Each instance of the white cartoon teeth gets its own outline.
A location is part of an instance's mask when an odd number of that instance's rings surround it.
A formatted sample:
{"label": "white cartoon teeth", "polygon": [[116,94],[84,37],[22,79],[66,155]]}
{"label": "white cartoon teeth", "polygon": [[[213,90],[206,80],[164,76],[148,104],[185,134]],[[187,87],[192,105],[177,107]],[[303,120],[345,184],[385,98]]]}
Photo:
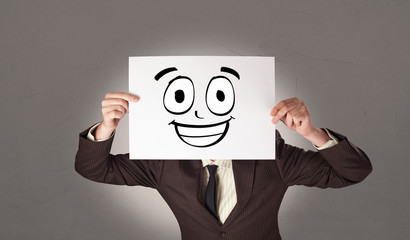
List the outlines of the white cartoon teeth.
{"label": "white cartoon teeth", "polygon": [[223,124],[215,126],[203,128],[202,126],[201,128],[195,127],[186,127],[180,126],[178,127],[178,131],[181,136],[188,137],[208,136],[213,135],[222,134],[225,130],[226,126],[225,125],[227,124]]}
{"label": "white cartoon teeth", "polygon": [[225,121],[219,123],[206,125],[196,125],[184,124],[173,121],[169,123],[175,125],[175,130],[179,138],[184,142],[189,145],[197,147],[206,147],[211,146],[221,141],[226,134],[229,128],[229,122],[233,117]]}
{"label": "white cartoon teeth", "polygon": [[202,137],[186,137],[180,136],[181,140],[188,144],[192,146],[201,147],[205,147],[210,146],[214,144],[221,138],[222,134],[219,134],[221,135]]}

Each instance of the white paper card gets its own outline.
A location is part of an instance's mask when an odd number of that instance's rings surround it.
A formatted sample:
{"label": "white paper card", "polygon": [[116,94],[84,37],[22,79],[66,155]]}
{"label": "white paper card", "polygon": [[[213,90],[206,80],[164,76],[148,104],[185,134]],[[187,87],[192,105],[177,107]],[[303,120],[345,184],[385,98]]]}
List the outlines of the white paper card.
{"label": "white paper card", "polygon": [[189,56],[168,56],[164,57],[129,57],[129,92],[140,97],[139,103],[129,102],[129,147],[130,159],[236,159],[275,159],[275,126],[271,121],[270,112],[275,102],[275,82],[274,57]]}

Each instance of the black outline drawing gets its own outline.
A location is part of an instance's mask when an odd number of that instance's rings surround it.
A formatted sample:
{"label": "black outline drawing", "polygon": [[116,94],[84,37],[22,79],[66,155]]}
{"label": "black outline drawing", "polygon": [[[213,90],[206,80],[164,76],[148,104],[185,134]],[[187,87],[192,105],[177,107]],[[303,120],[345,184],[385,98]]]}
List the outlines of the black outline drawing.
{"label": "black outline drawing", "polygon": [[[214,114],[215,115],[219,116],[223,116],[228,114],[233,110],[235,103],[235,91],[233,85],[229,79],[227,77],[223,76],[216,76],[212,78],[208,84],[206,91],[205,98],[205,100],[208,110]],[[227,80],[230,84],[232,88],[233,92],[233,102],[231,108],[227,111],[223,113],[217,113],[212,110],[211,109],[208,104],[208,100],[207,102],[208,97],[208,93],[209,87],[211,84],[213,80],[218,79],[218,78],[222,78]]]}
{"label": "black outline drawing", "polygon": [[204,117],[199,117],[198,115],[198,111],[196,109],[195,114],[195,116],[200,119],[204,119]]}
{"label": "black outline drawing", "polygon": [[220,71],[223,72],[229,73],[235,76],[235,78],[236,76],[239,81],[240,77],[240,76],[238,72],[231,68],[227,67],[221,67]]}
{"label": "black outline drawing", "polygon": [[[230,124],[229,123],[231,119],[236,119],[231,115],[230,118],[224,121],[218,123],[202,125],[185,124],[176,122],[175,119],[167,125],[174,125],[175,131],[178,137],[185,143],[191,146],[196,147],[208,147],[214,145],[218,143],[224,138],[227,133],[229,129]],[[195,101],[195,87],[193,81],[189,77],[185,76],[177,76],[170,81],[164,92],[163,99],[163,103],[164,107],[169,113],[177,115],[181,115],[187,113],[192,107]],[[236,96],[234,87],[230,79],[224,76],[214,76],[209,82],[206,90],[205,99],[206,104],[209,111],[215,115],[219,116],[223,116],[229,114],[233,110],[235,103]],[[193,97],[192,102],[188,109],[182,112],[176,112],[170,111],[167,107],[165,103],[165,96],[169,88],[173,82],[178,79],[187,79],[191,82],[193,89]],[[233,100],[232,107],[226,112],[221,114],[215,112],[211,110],[208,104],[207,99],[209,87],[213,80],[217,78],[223,78],[227,80],[231,85],[233,92]],[[207,135],[195,136],[181,135],[178,128],[180,127],[189,128],[208,128],[222,125],[225,124],[224,132]],[[205,145],[195,145],[186,141],[182,138],[192,138],[209,137],[216,136],[220,135],[220,136],[217,140]],[[178,71],[177,67],[169,67],[162,70],[155,75],[154,79],[157,81],[166,74],[174,71]],[[220,71],[231,74],[239,80],[240,76],[238,72],[232,68],[226,67],[221,67]],[[204,117],[198,116],[198,112],[196,109],[195,113],[195,117],[199,119],[204,119]]]}
{"label": "black outline drawing", "polygon": [[[195,87],[192,80],[188,77],[184,76],[177,76],[169,82],[167,87],[165,91],[164,90],[163,100],[163,104],[165,109],[169,112],[173,114],[178,115],[184,114],[189,111],[192,107],[194,103],[195,97]],[[193,89],[193,96],[191,104],[185,111],[181,112],[174,112],[168,109],[165,103],[165,96],[168,90],[168,89],[176,79],[177,80],[179,79],[186,79],[190,81],[192,85]]]}
{"label": "black outline drawing", "polygon": [[161,77],[168,73],[173,71],[177,71],[177,68],[173,67],[168,67],[170,68],[167,68],[161,71],[157,74],[155,75],[154,79],[158,81]]}
{"label": "black outline drawing", "polygon": [[[191,146],[198,147],[208,147],[216,144],[222,140],[224,138],[228,131],[229,127],[229,123],[231,119],[236,119],[233,117],[231,115],[229,119],[218,123],[203,125],[199,125],[185,124],[179,123],[174,120],[169,123],[168,125],[174,124],[175,130],[179,138],[185,143]],[[222,133],[213,134],[209,135],[195,136],[181,135],[178,129],[178,127],[192,128],[207,128],[221,125],[226,124],[224,131]],[[183,139],[183,137],[197,138],[204,137],[208,137],[220,135],[221,134],[221,136],[215,141],[209,144],[202,146],[195,145],[188,142]]]}

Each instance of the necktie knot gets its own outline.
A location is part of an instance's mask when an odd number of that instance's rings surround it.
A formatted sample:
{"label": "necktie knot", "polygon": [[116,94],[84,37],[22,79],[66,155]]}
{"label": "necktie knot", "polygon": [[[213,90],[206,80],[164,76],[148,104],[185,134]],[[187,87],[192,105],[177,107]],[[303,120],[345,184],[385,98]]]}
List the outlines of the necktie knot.
{"label": "necktie knot", "polygon": [[213,175],[214,176],[218,167],[218,165],[207,165],[208,170],[210,175]]}

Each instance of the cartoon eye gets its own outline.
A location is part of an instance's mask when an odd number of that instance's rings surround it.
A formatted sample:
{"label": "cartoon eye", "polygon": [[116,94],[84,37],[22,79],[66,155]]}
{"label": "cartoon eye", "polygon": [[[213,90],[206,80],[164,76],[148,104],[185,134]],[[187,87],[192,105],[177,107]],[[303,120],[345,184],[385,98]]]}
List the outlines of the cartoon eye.
{"label": "cartoon eye", "polygon": [[208,85],[206,95],[206,103],[209,110],[214,114],[220,116],[228,114],[233,109],[235,101],[235,94],[233,86],[229,79],[223,76],[218,76],[213,78],[212,78]]}
{"label": "cartoon eye", "polygon": [[186,77],[180,76],[172,80],[171,80],[164,93],[163,102],[165,109],[169,112],[173,114],[183,114],[190,110],[193,104],[194,100],[194,86],[192,81]]}

